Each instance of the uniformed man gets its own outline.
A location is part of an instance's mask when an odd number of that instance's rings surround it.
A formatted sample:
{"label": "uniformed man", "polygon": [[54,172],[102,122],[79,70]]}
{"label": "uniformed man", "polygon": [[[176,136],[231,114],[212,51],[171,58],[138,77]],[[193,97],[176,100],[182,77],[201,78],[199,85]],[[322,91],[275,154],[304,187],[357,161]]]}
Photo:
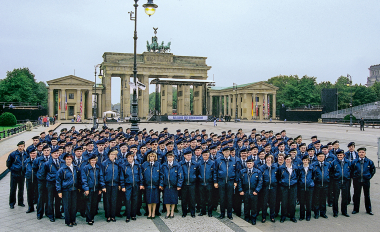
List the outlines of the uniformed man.
{"label": "uniformed man", "polygon": [[185,159],[181,162],[182,172],[184,176],[182,187],[182,217],[186,217],[188,209],[188,207],[191,214],[191,217],[195,218],[195,202],[196,204],[195,195],[195,187],[197,179],[199,165],[198,163],[193,161],[192,158],[192,153],[190,149],[189,149],[184,152],[184,157]]}
{"label": "uniformed man", "polygon": [[330,171],[331,167],[329,163],[325,161],[325,154],[323,153],[318,153],[317,156],[318,161],[314,166],[313,173],[314,171],[314,185],[315,183],[314,193],[313,197],[315,198],[314,212],[314,216],[317,220],[320,216],[327,219],[328,217],[326,214],[326,202],[328,191],[330,180]]}
{"label": "uniformed man", "polygon": [[203,150],[202,153],[202,158],[199,163],[198,181],[199,183],[200,202],[201,210],[198,216],[202,216],[206,214],[206,205],[208,205],[208,209],[207,212],[209,217],[212,217],[212,211],[213,207],[212,200],[213,180],[214,170],[214,161],[210,160],[209,157],[209,150]]}
{"label": "uniformed man", "polygon": [[33,167],[33,163],[37,156],[37,150],[38,149],[34,148],[29,150],[29,154],[31,156],[24,162],[23,171],[26,180],[27,194],[28,210],[25,212],[28,213],[34,212],[34,202],[38,193],[38,186],[36,172],[34,172]]}

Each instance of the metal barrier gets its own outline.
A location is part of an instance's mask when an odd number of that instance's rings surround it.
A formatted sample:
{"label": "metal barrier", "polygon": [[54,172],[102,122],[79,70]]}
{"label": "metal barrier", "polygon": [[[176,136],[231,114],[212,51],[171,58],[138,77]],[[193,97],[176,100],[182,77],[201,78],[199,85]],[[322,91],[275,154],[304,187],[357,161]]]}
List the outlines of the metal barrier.
{"label": "metal barrier", "polygon": [[[0,131],[0,141],[3,138],[5,138],[24,131],[26,130],[26,125],[22,125],[20,126],[6,130]],[[33,126],[35,126],[35,123],[33,123]]]}

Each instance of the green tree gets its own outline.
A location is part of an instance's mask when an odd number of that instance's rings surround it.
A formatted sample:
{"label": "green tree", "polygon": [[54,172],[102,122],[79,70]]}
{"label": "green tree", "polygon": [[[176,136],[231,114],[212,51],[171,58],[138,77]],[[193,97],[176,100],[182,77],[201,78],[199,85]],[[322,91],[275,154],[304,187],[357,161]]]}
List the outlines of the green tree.
{"label": "green tree", "polygon": [[42,82],[37,83],[34,78],[36,76],[27,68],[19,68],[12,71],[8,71],[5,79],[0,82],[0,102],[25,102],[30,103],[35,105],[40,104],[46,108],[47,106],[47,98],[48,94],[47,90],[46,85]]}

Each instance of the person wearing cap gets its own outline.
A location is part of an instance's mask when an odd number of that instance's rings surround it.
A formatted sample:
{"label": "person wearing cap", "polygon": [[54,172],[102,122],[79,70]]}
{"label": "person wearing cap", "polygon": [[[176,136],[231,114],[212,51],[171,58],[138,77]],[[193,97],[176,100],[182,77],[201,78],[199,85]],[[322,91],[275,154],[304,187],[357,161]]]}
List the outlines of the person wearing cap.
{"label": "person wearing cap", "polygon": [[33,143],[31,145],[26,148],[26,152],[29,156],[31,150],[38,147],[36,146],[38,145],[40,141],[40,137],[38,136],[34,136],[33,138],[32,136]]}
{"label": "person wearing cap", "polygon": [[206,215],[206,205],[208,205],[207,213],[209,217],[212,217],[212,211],[214,207],[218,207],[213,205],[213,198],[212,200],[213,192],[213,185],[214,165],[214,161],[210,160],[209,158],[210,154],[208,149],[202,151],[202,158],[199,162],[199,169],[198,176],[200,203],[200,213],[197,215],[200,216]]}
{"label": "person wearing cap", "polygon": [[9,205],[12,210],[16,202],[16,192],[18,187],[18,193],[17,202],[20,207],[25,207],[24,203],[24,189],[25,177],[23,171],[24,162],[27,160],[28,156],[24,150],[25,146],[25,141],[20,141],[17,145],[17,150],[16,150],[9,154],[6,163],[7,168],[9,169],[11,173],[10,182],[10,186]]}
{"label": "person wearing cap", "polygon": [[256,223],[256,219],[258,212],[258,194],[262,188],[263,180],[261,171],[254,167],[254,163],[252,159],[247,159],[247,167],[241,170],[240,169],[238,184],[237,188],[240,195],[244,197],[244,221],[251,222],[254,226]]}
{"label": "person wearing cap", "polygon": [[300,159],[302,159],[304,155],[308,154],[306,153],[307,151],[307,147],[305,143],[301,143],[299,146],[299,150],[297,152],[297,157]]}
{"label": "person wearing cap", "polygon": [[[345,159],[346,159],[352,163],[352,162],[358,158],[358,153],[359,152],[355,151],[355,142],[351,142],[346,146],[348,147],[348,151],[345,152]],[[348,202],[346,203],[350,204],[351,200],[351,190],[350,192],[352,182],[352,178],[351,178],[348,185],[349,185],[348,190],[349,191],[348,196]]]}
{"label": "person wearing cap", "polygon": [[[300,205],[300,215],[299,220],[301,221],[305,219],[305,211],[306,213],[306,221],[310,221],[311,215],[312,204],[313,200],[314,183],[313,179],[314,179],[313,165],[312,167],[309,156],[307,154],[302,157],[302,161],[303,165],[299,167],[299,171],[298,192],[298,197]],[[314,152],[313,148],[308,148],[310,149]]]}
{"label": "person wearing cap", "polygon": [[160,179],[159,175],[161,164],[157,159],[157,154],[150,150],[147,154],[147,161],[145,161],[141,167],[142,179],[140,185],[140,189],[143,190],[145,189],[145,199],[148,206],[148,219],[154,219],[157,211],[156,208],[157,204],[159,204],[160,200],[160,196],[159,189]]}
{"label": "person wearing cap", "polygon": [[359,212],[360,204],[360,200],[362,188],[363,188],[365,203],[366,212],[370,215],[373,215],[372,210],[370,196],[370,181],[375,174],[376,170],[374,162],[366,157],[366,147],[362,147],[357,149],[359,158],[352,162],[352,172],[354,191],[353,200],[354,204],[354,208],[351,214],[355,214]]}
{"label": "person wearing cap", "polygon": [[292,159],[291,155],[286,155],[284,165],[280,166],[278,171],[279,173],[279,182],[281,190],[281,217],[280,222],[283,223],[288,215],[291,221],[296,223],[297,221],[295,217],[296,200],[297,194],[297,185],[298,179],[297,166],[292,163]]}
{"label": "person wearing cap", "polygon": [[[275,213],[275,217],[277,217],[280,211],[280,208],[282,196],[281,187],[279,183],[279,171],[277,171],[277,175],[278,182],[276,196],[276,202]],[[277,154],[277,161],[276,163],[278,167],[278,170],[285,162],[285,153],[281,153],[283,152]]]}
{"label": "person wearing cap", "polygon": [[112,221],[116,221],[115,216],[116,218],[116,206],[118,191],[118,189],[121,189],[121,170],[120,163],[115,161],[118,153],[118,150],[111,150],[108,155],[108,159],[102,162],[101,167],[103,172],[106,191],[104,194],[104,198],[103,205],[104,203],[105,216],[108,222]]}
{"label": "person wearing cap", "polygon": [[175,157],[172,151],[168,151],[166,154],[166,161],[161,165],[160,172],[160,190],[163,191],[163,203],[166,208],[166,214],[165,219],[174,218],[174,211],[175,207],[178,203],[178,191],[181,190],[182,185],[183,181],[183,176],[182,169],[179,163],[175,161]]}
{"label": "person wearing cap", "polygon": [[84,194],[87,198],[86,201],[86,222],[90,225],[94,225],[94,217],[97,209],[98,203],[98,197],[102,192],[102,191],[106,193],[106,190],[104,181],[104,177],[102,169],[97,164],[97,158],[95,154],[91,154],[93,155],[89,157],[88,164],[82,168],[81,173],[81,182]]}
{"label": "person wearing cap", "polygon": [[42,170],[45,162],[46,162],[51,159],[51,155],[50,154],[51,148],[47,145],[43,147],[43,155],[34,160],[33,165],[34,172],[38,173],[37,174],[38,188],[38,192],[37,213],[37,218],[38,220],[42,219],[44,213],[44,211],[47,216],[47,197],[48,193],[47,192],[46,179],[43,175],[43,171]]}
{"label": "person wearing cap", "polygon": [[333,216],[337,218],[339,210],[338,207],[338,203],[340,192],[342,192],[341,209],[342,215],[349,217],[347,213],[347,208],[349,196],[348,197],[349,191],[349,184],[351,180],[351,162],[345,158],[344,152],[345,151],[341,150],[336,151],[337,158],[332,164],[332,175],[331,175],[334,180],[331,184],[333,184]]}
{"label": "person wearing cap", "polygon": [[186,217],[188,209],[188,207],[190,212],[193,219],[195,216],[195,206],[196,202],[195,195],[195,191],[196,185],[199,166],[199,163],[195,162],[192,158],[192,153],[191,149],[187,149],[184,153],[184,160],[180,163],[182,171],[184,177],[182,187],[181,194],[182,192],[182,217]]}
{"label": "person wearing cap", "polygon": [[38,186],[36,172],[34,172],[33,167],[33,163],[34,161],[37,157],[37,152],[36,148],[34,148],[29,150],[29,155],[30,157],[24,162],[23,171],[26,180],[27,196],[28,210],[25,212],[28,213],[34,212],[34,202],[36,202],[38,191]]}
{"label": "person wearing cap", "polygon": [[255,167],[260,168],[260,166],[264,165],[265,163],[265,157],[266,155],[264,150],[260,150],[262,151],[259,151],[258,156],[257,154],[258,158],[255,162],[254,160],[255,163]]}
{"label": "person wearing cap", "polygon": [[274,163],[274,157],[271,155],[267,155],[265,158],[266,161],[264,165],[263,165],[258,169],[262,172],[263,184],[260,194],[261,195],[263,200],[259,202],[262,203],[262,222],[265,223],[267,214],[268,204],[270,209],[270,214],[269,214],[271,222],[275,222],[275,206],[276,202],[277,184],[277,174],[278,168],[277,164]]}
{"label": "person wearing cap", "polygon": [[[329,163],[332,168],[332,163],[337,159],[336,157],[330,149],[330,152],[327,146],[323,146],[321,149],[325,156],[325,162]],[[333,201],[333,185],[334,179],[331,175],[330,178],[330,183],[328,187],[327,198],[328,206],[331,207],[332,207]],[[339,142],[337,141],[333,142],[335,143],[338,142],[338,146],[339,146]],[[331,171],[330,176],[332,173]],[[333,152],[336,153],[336,151]]]}
{"label": "person wearing cap", "polygon": [[237,163],[235,158],[230,156],[230,151],[228,147],[222,148],[223,156],[216,160],[215,164],[214,177],[214,187],[219,189],[220,206],[221,214],[219,218],[222,219],[225,217],[225,212],[227,207],[227,217],[231,220],[233,219],[232,214],[232,210],[233,194],[234,190],[237,186],[238,181],[240,176],[236,173],[237,169]]}
{"label": "person wearing cap", "polygon": [[310,164],[315,164],[313,163],[317,162],[317,158],[315,154],[315,150],[314,147],[309,148],[307,150],[307,154],[309,158]]}
{"label": "person wearing cap", "polygon": [[[315,205],[314,206],[314,218],[318,220],[319,216],[320,216],[324,218],[329,218],[326,214],[326,203],[328,192],[330,181],[330,177],[331,167],[330,163],[326,161],[325,156],[326,156],[325,152],[321,153],[318,153],[317,156],[318,161],[314,164],[313,170],[314,174],[314,183],[315,185],[314,192],[313,196]],[[323,151],[327,149],[327,147],[325,147],[321,150]]]}
{"label": "person wearing cap", "polygon": [[[81,171],[84,166],[88,164],[88,160],[85,160],[83,156],[82,155],[83,151],[83,147],[78,147],[74,149],[74,155],[72,163],[76,168],[76,170],[78,178],[77,205],[76,207],[78,212],[80,212],[81,216],[85,218],[85,209],[86,209],[84,192],[82,187],[81,180]],[[69,154],[71,153],[64,153],[64,155]]]}
{"label": "person wearing cap", "polygon": [[311,136],[311,142],[312,143],[308,144],[307,149],[312,148],[313,148],[315,143],[318,139],[319,138],[315,135],[313,136]]}
{"label": "person wearing cap", "polygon": [[77,197],[79,182],[77,167],[73,163],[73,157],[70,153],[66,153],[63,157],[65,164],[58,170],[56,178],[56,191],[58,192],[58,196],[62,199],[65,217],[65,224],[70,227],[73,227],[73,225],[77,225],[76,223],[77,201]]}

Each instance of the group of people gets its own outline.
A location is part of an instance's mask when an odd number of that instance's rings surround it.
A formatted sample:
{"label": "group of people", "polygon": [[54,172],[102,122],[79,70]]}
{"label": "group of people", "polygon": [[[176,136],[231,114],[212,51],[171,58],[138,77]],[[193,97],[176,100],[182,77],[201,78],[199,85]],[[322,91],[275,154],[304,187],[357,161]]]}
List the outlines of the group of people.
{"label": "group of people", "polygon": [[206,130],[184,131],[178,130],[172,135],[165,127],[161,132],[145,129],[135,132],[127,128],[125,133],[121,127],[115,130],[104,126],[102,131],[85,129],[77,131],[74,126],[70,130],[62,129],[59,135],[53,131],[33,137],[33,144],[25,148],[25,141],[18,142],[17,149],[8,156],[7,165],[11,173],[9,205],[12,210],[16,203],[16,191],[18,187],[18,206],[24,206],[23,199],[24,183],[26,179],[28,213],[34,212],[37,203],[37,220],[43,219],[44,213],[53,223],[57,218],[64,219],[67,226],[71,227],[76,225],[76,215],[78,211],[90,226],[94,224],[94,217],[99,211],[99,202],[103,200],[106,222],[115,222],[117,217],[121,217],[122,206],[125,206],[125,221],[129,222],[142,215],[140,211],[145,201],[145,214],[150,220],[160,214],[160,202],[164,205],[162,212],[166,213],[165,219],[173,218],[180,198],[183,216],[211,216],[220,204],[220,219],[226,217],[232,220],[234,214],[255,225],[257,216],[261,213],[261,222],[265,224],[267,217],[274,223],[281,210],[280,222],[284,222],[287,218],[296,223],[296,204],[300,205],[299,220],[310,221],[313,210],[315,220],[320,217],[327,218],[325,205],[332,206],[333,216],[338,218],[340,194],[341,198],[340,208],[342,215],[349,217],[347,207],[351,200],[350,188],[352,183],[354,191],[352,199],[354,204],[352,215],[359,212],[362,188],[364,192],[366,213],[373,215],[370,198],[370,181],[376,171],[373,161],[366,157],[366,147],[355,149],[355,142],[349,142],[347,151],[342,150],[338,141],[327,142],[324,146],[316,136],[311,137],[312,142],[308,145],[302,142],[302,135],[295,138],[287,137],[285,129],[275,134],[272,130],[258,132],[254,128],[247,135],[240,128],[235,134],[230,130],[219,135],[213,133],[207,134]]}

